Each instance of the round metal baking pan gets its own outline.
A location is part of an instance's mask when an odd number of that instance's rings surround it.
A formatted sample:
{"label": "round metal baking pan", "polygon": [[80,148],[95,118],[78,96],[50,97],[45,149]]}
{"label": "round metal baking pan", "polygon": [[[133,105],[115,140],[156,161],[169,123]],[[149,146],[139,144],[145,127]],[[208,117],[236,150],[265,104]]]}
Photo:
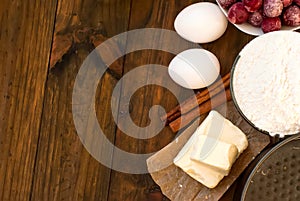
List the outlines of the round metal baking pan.
{"label": "round metal baking pan", "polygon": [[274,201],[278,200],[295,201],[300,201],[300,135],[295,135],[287,138],[265,152],[254,164],[254,168],[250,167],[240,183],[241,190],[235,198],[235,200],[248,201],[257,201],[262,200],[266,201],[270,200]]}

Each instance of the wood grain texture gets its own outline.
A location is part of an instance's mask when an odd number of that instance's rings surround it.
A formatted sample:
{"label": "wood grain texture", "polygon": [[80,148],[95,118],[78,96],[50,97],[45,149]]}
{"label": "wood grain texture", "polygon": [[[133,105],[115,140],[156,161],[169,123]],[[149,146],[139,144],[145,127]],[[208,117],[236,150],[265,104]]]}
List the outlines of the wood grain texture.
{"label": "wood grain texture", "polygon": [[[160,28],[174,30],[173,25],[174,20],[179,11],[188,5],[196,1],[181,1],[163,0],[153,1],[155,0],[145,1],[133,0],[130,18],[129,30],[147,28]],[[168,111],[178,103],[176,99],[170,91],[158,86],[149,85],[141,88],[131,97],[130,106],[130,113],[132,120],[137,126],[142,127],[148,126],[151,122],[148,116],[148,112],[153,105],[159,105],[163,107]],[[122,201],[142,200],[146,200],[147,196],[148,190],[154,183],[149,174],[139,174],[135,175],[112,171],[111,184],[109,194],[109,200],[113,201],[124,200]],[[128,152],[142,154],[156,152],[168,144],[174,137],[174,135],[169,128],[165,127],[159,134],[152,138],[144,140],[133,138],[124,133],[118,128],[116,135],[116,146]],[[124,68],[124,75],[139,66],[150,64],[159,64],[167,67],[174,55],[165,52],[159,51],[144,50],[129,54],[126,57]],[[126,110],[126,100],[128,93],[135,83],[125,81],[122,85],[122,89],[120,97],[120,111]],[[136,73],[136,77],[145,80],[140,83],[145,84],[148,78],[152,76],[150,72],[146,73]],[[157,43],[157,41],[150,39],[144,43]],[[173,92],[180,93],[183,88]],[[123,119],[120,114],[119,122]],[[123,125],[128,128],[131,125]],[[145,133],[145,136],[150,135]],[[180,44],[174,44],[175,46]],[[114,157],[117,158],[116,154]]]}
{"label": "wood grain texture", "polygon": [[[199,1],[151,1],[143,2],[133,0],[130,21],[130,29],[134,29],[148,27],[156,27],[174,30],[173,25],[174,20],[177,14],[186,6]],[[167,111],[174,107],[177,103],[175,98],[165,90],[159,87],[153,86],[148,86],[139,90],[131,100],[131,116],[134,122],[139,126],[143,127],[149,125],[149,118],[145,118],[151,106],[158,104],[164,107]],[[147,188],[153,184],[152,180],[147,174],[143,175],[131,175],[113,171],[112,175],[109,200],[146,200]],[[241,49],[251,38],[240,32],[230,25],[229,28],[223,37],[216,41],[208,44],[204,44],[201,46],[215,54],[221,62],[221,74],[223,75],[230,71],[231,67],[236,55]],[[159,150],[170,142],[174,136],[167,127],[160,134],[153,138],[146,140],[139,140],[131,138],[118,129],[116,135],[116,146],[129,152],[138,153],[150,153]],[[150,51],[143,51],[131,54],[126,57],[124,69],[124,74],[138,66],[146,64],[157,63],[167,66],[173,57],[165,53]],[[122,97],[126,96],[127,88],[131,87],[128,83],[124,83],[121,94],[120,107],[122,110]],[[153,94],[164,94],[161,96],[153,96]],[[148,75],[137,75],[137,77],[144,77]],[[117,193],[119,192],[131,192],[129,193]]]}
{"label": "wood grain texture", "polygon": [[[78,136],[73,122],[72,109],[72,94],[75,78],[82,63],[87,56],[94,48],[92,42],[89,37],[95,34],[100,34],[108,38],[127,30],[130,7],[130,1],[126,0],[98,1],[88,0],[84,1],[74,0],[58,0],[58,6],[56,20],[54,37],[65,37],[71,35],[72,47],[52,69],[49,74],[46,86],[44,109],[42,121],[40,141],[38,146],[37,165],[35,171],[34,185],[32,195],[32,200],[42,201],[65,200],[107,200],[110,177],[110,169],[103,166],[91,156],[83,146]],[[115,125],[110,112],[110,99],[112,91],[117,81],[117,80],[107,72],[99,84],[96,96],[97,113],[99,114],[99,123],[103,130],[109,140],[114,141]]]}
{"label": "wood grain texture", "polygon": [[[151,0],[147,1],[133,0],[54,0],[40,1],[2,0],[0,7],[0,85],[0,200],[29,200],[43,201],[62,200],[107,200],[120,201],[147,200],[148,189],[155,184],[149,174],[136,175],[117,172],[105,167],[93,158],[83,146],[76,133],[72,113],[72,92],[75,78],[83,61],[94,48],[108,38],[129,30],[147,28],[162,28],[172,30],[175,17],[185,7],[200,0]],[[155,152],[167,145],[175,137],[169,128],[165,128],[155,137],[144,140],[135,139],[118,129],[111,113],[111,95],[116,85],[122,76],[142,65],[153,64],[168,65],[174,55],[162,51],[145,50],[131,53],[113,63],[107,71],[98,86],[96,96],[96,110],[99,123],[108,139],[122,150],[139,154]],[[150,85],[137,90],[131,98],[129,105],[131,118],[137,126],[144,127],[151,123],[148,113],[152,105],[161,105],[167,112],[178,103],[173,93],[161,87]],[[216,54],[220,61],[222,76],[229,71],[237,53],[252,37],[242,33],[229,24],[226,33],[218,40],[201,46]],[[118,121],[122,120],[122,115],[125,110],[127,94],[132,85],[128,82],[123,81],[119,93],[120,97],[113,99],[114,103],[119,109]],[[107,53],[109,55],[119,51],[119,44],[115,43]],[[149,72],[137,74],[136,77],[147,78],[153,75]],[[184,94],[186,90],[179,88],[175,93]],[[157,43],[157,41],[149,39],[148,43]],[[227,198],[234,194],[229,192]],[[119,159],[115,154],[115,160]]]}
{"label": "wood grain texture", "polygon": [[17,0],[11,1],[6,0],[1,1],[0,12],[0,22],[1,26],[0,35],[0,108],[0,177],[0,200],[4,201],[9,200],[29,200],[32,187],[32,179],[34,175],[34,167],[42,113],[45,83],[47,75],[52,36],[53,32],[56,7],[56,0],[43,1],[35,0]]}
{"label": "wood grain texture", "polygon": [[210,43],[205,44],[201,44],[202,47],[216,55],[216,56],[219,60],[221,67],[221,74],[223,75],[229,72],[230,72],[231,69],[235,59],[238,54],[245,45],[255,37],[253,36],[248,35],[244,33],[243,33],[234,27],[232,24],[228,23],[228,26],[226,31],[222,37],[215,41]]}

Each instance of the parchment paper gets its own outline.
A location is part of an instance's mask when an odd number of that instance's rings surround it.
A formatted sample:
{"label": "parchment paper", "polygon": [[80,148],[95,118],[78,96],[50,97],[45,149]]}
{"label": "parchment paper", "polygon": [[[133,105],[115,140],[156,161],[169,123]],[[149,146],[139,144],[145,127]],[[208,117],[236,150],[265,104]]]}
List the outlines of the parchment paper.
{"label": "parchment paper", "polygon": [[[247,136],[249,144],[248,148],[242,153],[234,164],[228,176],[227,176],[220,182],[216,188],[210,189],[206,187],[186,174],[179,168],[174,165],[172,161],[198,126],[198,122],[194,123],[190,126],[175,140],[151,157],[147,161],[148,169],[153,179],[160,187],[164,195],[174,201],[206,200],[213,201],[219,200],[222,196],[250,163],[270,142],[270,140],[268,136],[254,129],[239,115],[232,102],[228,102],[226,110],[227,114],[226,118],[230,120],[244,132]],[[225,107],[224,106],[217,109],[217,111],[224,111]],[[168,164],[172,165],[167,166]]]}

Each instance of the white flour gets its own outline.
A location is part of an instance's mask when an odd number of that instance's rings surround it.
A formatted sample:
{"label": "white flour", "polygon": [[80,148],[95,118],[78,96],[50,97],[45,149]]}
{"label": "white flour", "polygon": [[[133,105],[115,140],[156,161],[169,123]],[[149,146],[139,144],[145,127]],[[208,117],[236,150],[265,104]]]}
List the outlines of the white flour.
{"label": "white flour", "polygon": [[294,134],[300,132],[300,33],[288,31],[276,31],[261,36],[251,41],[242,51],[234,72],[233,81],[233,85],[234,95],[239,106],[246,117],[257,127],[268,132],[272,135],[277,134],[283,135]]}

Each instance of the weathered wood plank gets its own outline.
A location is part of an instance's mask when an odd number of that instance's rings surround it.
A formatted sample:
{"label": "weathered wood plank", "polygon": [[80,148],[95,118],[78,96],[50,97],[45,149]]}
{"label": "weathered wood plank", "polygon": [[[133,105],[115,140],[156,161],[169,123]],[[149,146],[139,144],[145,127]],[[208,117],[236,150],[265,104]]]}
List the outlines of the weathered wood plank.
{"label": "weathered wood plank", "polygon": [[[127,30],[128,26],[130,6],[130,0],[95,1],[91,0],[82,1],[76,0],[60,0],[58,4],[57,20],[55,26],[55,37],[62,37],[66,38],[70,37],[72,44],[69,50],[60,55],[64,55],[61,61],[57,61],[56,65],[52,68],[48,77],[47,83],[43,116],[42,121],[40,141],[38,147],[37,165],[35,170],[36,174],[34,181],[32,200],[42,201],[65,200],[107,200],[110,176],[110,169],[105,167],[98,162],[86,151],[77,135],[73,121],[72,110],[72,91],[76,75],[82,63],[87,56],[94,48],[90,37],[99,34],[106,38],[108,38]],[[96,96],[96,107],[99,124],[109,140],[114,144],[115,126],[110,110],[111,94],[118,80],[109,73],[106,73],[99,84]],[[52,52],[52,56],[57,53]]]}
{"label": "weathered wood plank", "polygon": [[[133,0],[131,14],[129,29],[158,28],[174,30],[173,25],[174,20],[179,11],[188,5],[196,1],[173,1],[169,0],[147,1],[143,1]],[[168,111],[177,104],[177,100],[171,92],[164,88],[158,86],[150,85],[140,89],[131,97],[130,108],[130,113],[133,121],[137,126],[142,127],[148,126],[151,122],[148,116],[148,112],[153,105],[159,105],[163,107]],[[136,174],[136,175],[113,171],[112,173],[109,200],[114,201],[123,200],[121,201],[143,200],[147,200],[147,194],[149,189],[154,183],[149,174]],[[116,134],[116,146],[128,152],[139,154],[150,153],[157,151],[169,143],[175,136],[169,128],[164,128],[158,135],[152,138],[144,140],[133,138],[124,133],[119,129]],[[170,53],[159,51],[143,50],[127,55],[124,68],[124,75],[139,66],[150,64],[159,64],[167,67],[173,57]],[[126,100],[128,93],[135,83],[125,81],[122,86],[120,105],[120,112],[126,107]],[[152,77],[151,72],[136,74],[136,79],[144,79],[146,84],[147,77]],[[160,42],[149,38],[150,41],[144,41],[154,44]],[[185,90],[179,88],[173,93],[180,93]],[[118,156],[114,155],[116,161]],[[119,120],[123,117],[120,115]],[[179,45],[175,43],[174,46]],[[124,125],[128,127],[131,125]]]}
{"label": "weathered wood plank", "polygon": [[0,12],[0,22],[1,26],[0,35],[0,108],[0,193],[0,200],[29,200],[32,187],[32,181],[34,174],[34,167],[39,135],[44,96],[45,84],[48,70],[48,66],[56,7],[56,0],[41,1],[37,0],[17,0],[11,1],[6,0],[1,1]]}
{"label": "weathered wood plank", "polygon": [[[161,28],[174,30],[173,25],[176,15],[185,7],[199,1],[143,1],[133,0],[130,22],[130,29],[146,28]],[[156,104],[163,106],[167,111],[174,107],[177,103],[175,97],[165,89],[155,86],[150,86],[139,89],[131,99],[130,109],[130,113],[133,120],[139,127],[144,127],[150,124],[148,116],[149,109]],[[147,189],[154,184],[151,178],[148,174],[140,175],[132,175],[113,171],[112,175],[109,200],[147,200]],[[222,67],[221,72],[223,75],[229,71],[236,55],[240,50],[251,38],[240,32],[231,25],[229,25],[228,29],[224,36],[215,42],[201,45],[203,47],[213,52],[220,59]],[[164,128],[156,137],[146,140],[139,140],[128,136],[119,129],[116,134],[116,146],[126,151],[140,154],[145,153],[149,153],[157,151],[166,145],[173,139],[174,135],[168,128]],[[159,64],[167,66],[173,57],[169,54],[156,51],[139,51],[126,57],[124,69],[124,75],[138,66],[148,64]],[[120,110],[122,110],[122,105],[131,86],[128,82],[124,82],[122,88],[120,104]],[[136,77],[141,79],[152,75],[142,74],[137,74]],[[152,41],[154,44],[158,41]]]}

